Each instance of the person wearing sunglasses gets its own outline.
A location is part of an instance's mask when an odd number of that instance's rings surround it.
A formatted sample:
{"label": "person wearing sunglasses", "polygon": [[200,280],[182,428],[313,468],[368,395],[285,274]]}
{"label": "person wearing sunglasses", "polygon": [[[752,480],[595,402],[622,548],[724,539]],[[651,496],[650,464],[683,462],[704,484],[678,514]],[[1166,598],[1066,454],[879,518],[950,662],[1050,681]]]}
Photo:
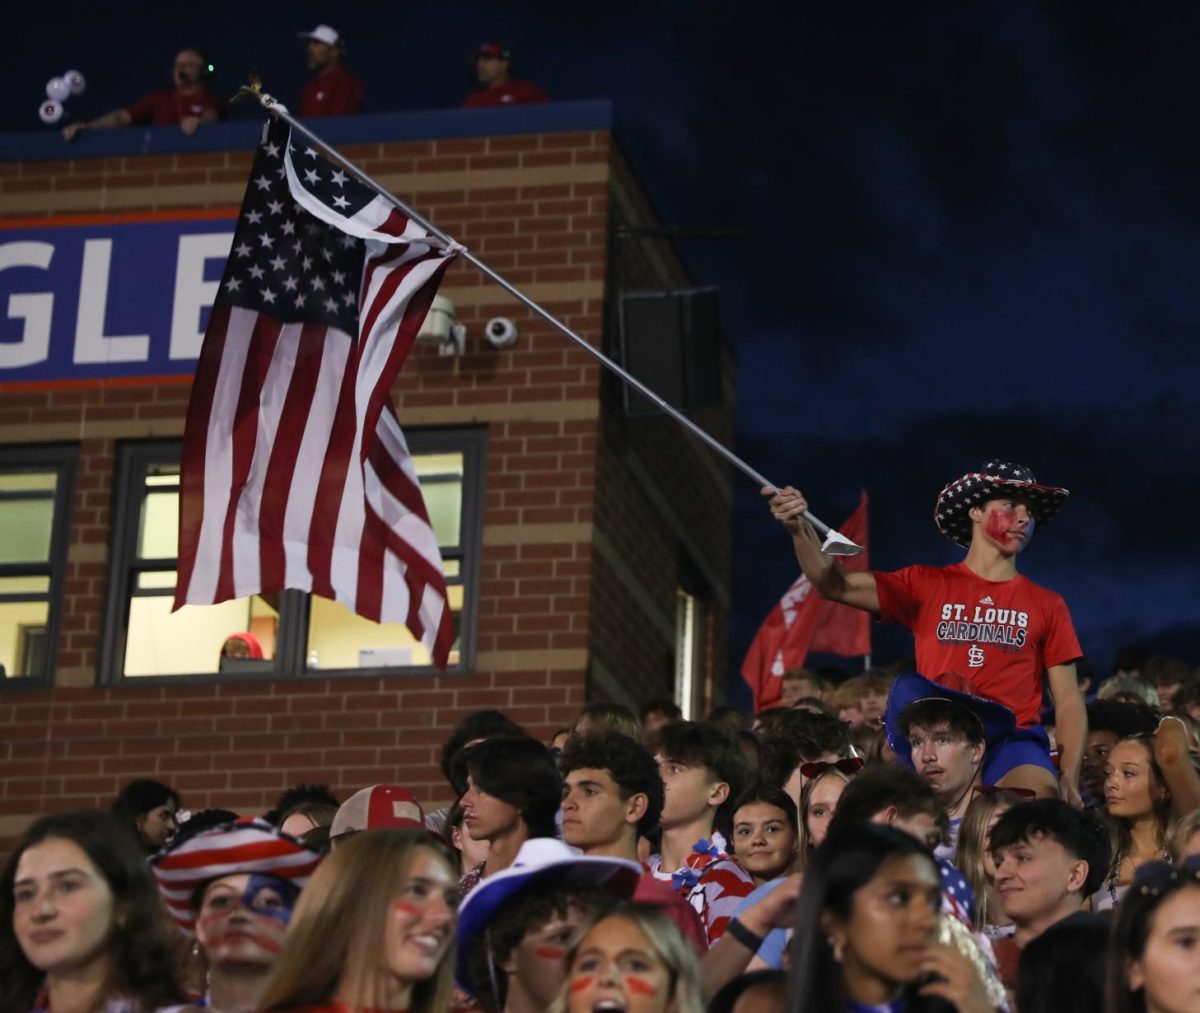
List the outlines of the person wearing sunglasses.
{"label": "person wearing sunglasses", "polygon": [[1012,732],[1016,723],[1015,714],[1006,706],[974,694],[966,680],[947,673],[937,683],[914,672],[899,675],[889,696],[885,717],[886,734],[899,762],[912,767],[931,786],[950,818],[947,838],[934,853],[940,858],[953,859],[960,827],[975,788],[992,784],[996,778],[988,778],[989,752]]}

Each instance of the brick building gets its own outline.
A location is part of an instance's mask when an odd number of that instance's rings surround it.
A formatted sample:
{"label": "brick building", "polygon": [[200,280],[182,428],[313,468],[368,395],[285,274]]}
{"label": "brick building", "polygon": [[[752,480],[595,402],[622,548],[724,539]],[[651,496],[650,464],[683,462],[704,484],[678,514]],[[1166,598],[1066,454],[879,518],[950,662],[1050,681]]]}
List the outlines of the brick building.
{"label": "brick building", "polygon": [[[170,128],[92,133],[70,148],[52,133],[0,138],[0,347],[0,662],[6,669],[0,706],[0,847],[36,815],[52,809],[106,804],[125,780],[150,775],[175,785],[190,808],[218,805],[256,813],[297,780],[326,781],[341,794],[383,779],[404,782],[428,803],[446,801],[436,753],[451,726],[474,708],[498,706],[544,738],[591,698],[631,703],[680,692],[698,709],[722,694],[728,601],[730,470],[671,420],[628,412],[622,386],[585,353],[466,264],[453,265],[441,289],[468,335],[461,356],[419,343],[393,391],[447,562],[459,637],[449,671],[439,675],[402,627],[371,627],[337,605],[294,592],[167,614],[173,586],[179,447],[203,313],[216,288],[260,128],[245,121],[210,127],[191,139]],[[367,116],[326,123],[328,140],[590,341],[615,354],[628,293],[686,289],[691,282],[669,242],[653,237],[654,213],[611,133],[607,103],[573,103],[512,109]],[[709,377],[716,389],[692,415],[727,445],[732,435],[732,367],[722,347]],[[261,640],[264,659],[221,663],[224,635],[243,629]],[[485,321],[511,317],[519,334],[511,348],[496,349],[481,337]]]}

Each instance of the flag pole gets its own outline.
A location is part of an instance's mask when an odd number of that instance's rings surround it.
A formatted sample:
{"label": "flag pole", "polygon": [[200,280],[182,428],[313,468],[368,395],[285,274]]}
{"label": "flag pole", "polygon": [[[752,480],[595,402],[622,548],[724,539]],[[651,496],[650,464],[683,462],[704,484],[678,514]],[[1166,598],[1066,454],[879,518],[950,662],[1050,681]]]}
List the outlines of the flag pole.
{"label": "flag pole", "polygon": [[[734,466],[762,487],[779,488],[657,394],[485,263],[359,168],[292,115],[282,103],[256,87],[243,87],[237,98],[253,97],[272,115],[286,122],[326,156],[338,164],[360,182],[391,203],[407,217],[451,248],[487,277],[597,360],[602,366],[617,375]],[[834,555],[855,555],[863,551],[860,547],[805,510],[804,518],[825,537],[824,550]]]}

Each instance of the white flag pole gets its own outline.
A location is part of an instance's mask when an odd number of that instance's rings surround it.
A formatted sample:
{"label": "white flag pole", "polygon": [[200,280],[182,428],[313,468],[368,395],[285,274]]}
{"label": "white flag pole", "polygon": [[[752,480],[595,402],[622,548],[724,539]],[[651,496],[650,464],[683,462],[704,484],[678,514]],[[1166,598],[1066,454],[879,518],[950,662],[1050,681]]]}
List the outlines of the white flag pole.
{"label": "white flag pole", "polygon": [[[762,487],[779,488],[637,379],[486,264],[356,166],[298,120],[275,98],[256,88],[241,88],[237,97],[253,97],[272,115],[284,121],[301,134],[316,148],[431,234],[455,250],[469,263],[618,376],[716,452]],[[803,517],[826,538],[822,549],[833,555],[857,555],[863,549],[806,510]]]}

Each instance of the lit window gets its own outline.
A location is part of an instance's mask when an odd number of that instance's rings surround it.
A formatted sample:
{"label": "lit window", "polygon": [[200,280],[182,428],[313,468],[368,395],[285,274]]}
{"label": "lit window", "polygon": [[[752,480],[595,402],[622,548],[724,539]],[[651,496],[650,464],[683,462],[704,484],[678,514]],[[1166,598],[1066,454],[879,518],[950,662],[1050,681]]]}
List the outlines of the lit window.
{"label": "lit window", "polygon": [[707,684],[707,619],[705,605],[701,599],[681,588],[676,589],[676,661],[675,696],[685,720],[692,720],[702,716],[705,699],[711,688]]}
{"label": "lit window", "polygon": [[74,448],[9,448],[0,453],[0,671],[5,685],[49,682],[53,671],[60,607],[62,576],[65,565],[68,508],[76,452]]}
{"label": "lit window", "polygon": [[[179,489],[179,444],[133,444],[122,449],[119,472],[119,525],[115,536],[108,622],[103,669],[107,679],[210,675],[263,675],[281,677],[304,671],[422,668],[432,664],[429,652],[401,623],[377,624],[355,615],[339,603],[293,591],[244,598],[213,605],[188,605],[171,612],[176,583]],[[449,666],[461,667],[469,655],[473,596],[466,591],[478,557],[483,430],[408,432],[407,438],[442,554],[455,632]]]}

